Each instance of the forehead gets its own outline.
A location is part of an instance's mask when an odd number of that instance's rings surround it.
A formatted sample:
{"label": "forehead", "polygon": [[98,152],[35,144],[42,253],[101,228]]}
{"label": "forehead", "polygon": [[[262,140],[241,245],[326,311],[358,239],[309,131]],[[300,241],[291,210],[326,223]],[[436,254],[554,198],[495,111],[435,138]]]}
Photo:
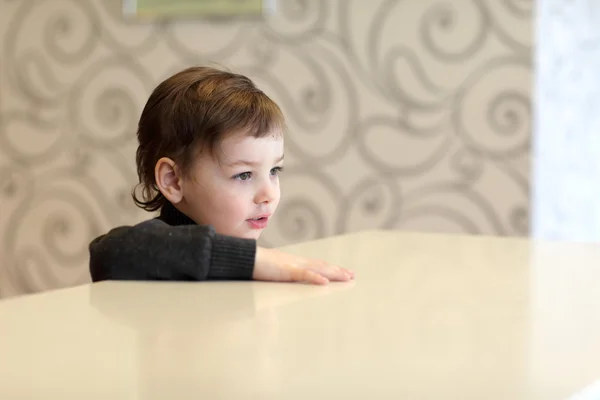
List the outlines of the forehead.
{"label": "forehead", "polygon": [[260,161],[264,159],[270,161],[275,156],[279,156],[283,154],[284,144],[283,139],[283,135],[279,133],[274,133],[258,138],[247,135],[236,134],[226,137],[217,148],[216,155],[221,162],[234,162],[239,160]]}

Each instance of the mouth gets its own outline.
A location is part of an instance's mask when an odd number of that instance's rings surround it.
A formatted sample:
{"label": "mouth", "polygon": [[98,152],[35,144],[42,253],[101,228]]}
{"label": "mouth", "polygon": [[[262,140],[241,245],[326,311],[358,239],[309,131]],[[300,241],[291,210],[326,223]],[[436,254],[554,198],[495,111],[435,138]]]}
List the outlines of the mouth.
{"label": "mouth", "polygon": [[263,215],[250,219],[247,220],[248,224],[254,229],[264,229],[268,225],[268,221],[270,217],[269,215]]}

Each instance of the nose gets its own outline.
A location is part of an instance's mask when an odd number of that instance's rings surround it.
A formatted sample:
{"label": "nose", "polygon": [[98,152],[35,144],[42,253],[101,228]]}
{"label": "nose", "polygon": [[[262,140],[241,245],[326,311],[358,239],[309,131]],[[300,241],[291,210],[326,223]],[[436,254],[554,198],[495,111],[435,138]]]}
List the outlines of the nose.
{"label": "nose", "polygon": [[266,180],[261,182],[255,194],[254,202],[257,204],[267,203],[265,204],[271,203],[278,199],[279,195],[279,183],[276,181],[270,180]]}

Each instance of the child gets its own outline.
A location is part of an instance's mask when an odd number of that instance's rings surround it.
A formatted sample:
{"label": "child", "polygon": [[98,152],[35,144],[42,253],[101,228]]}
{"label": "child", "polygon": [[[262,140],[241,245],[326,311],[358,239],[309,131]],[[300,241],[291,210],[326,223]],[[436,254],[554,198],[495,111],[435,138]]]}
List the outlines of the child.
{"label": "child", "polygon": [[141,115],[137,135],[139,145],[135,156],[142,197],[132,194],[136,205],[148,211],[161,211],[158,217],[135,225],[117,227],[90,242],[90,270],[92,281],[111,280],[230,280],[301,281],[319,284],[353,279],[353,272],[322,261],[293,256],[277,250],[258,247],[256,241],[276,210],[280,198],[279,173],[283,167],[283,133],[286,125],[280,108],[245,76],[206,67],[194,67],[179,72],[158,85],[151,95]]}

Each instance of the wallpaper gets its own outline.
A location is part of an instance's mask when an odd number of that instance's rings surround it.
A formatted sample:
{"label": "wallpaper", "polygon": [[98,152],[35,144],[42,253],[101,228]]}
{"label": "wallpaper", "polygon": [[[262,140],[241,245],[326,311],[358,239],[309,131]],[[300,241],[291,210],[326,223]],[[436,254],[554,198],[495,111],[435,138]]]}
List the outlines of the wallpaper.
{"label": "wallpaper", "polygon": [[252,18],[165,21],[153,23],[122,17],[119,0],[0,0],[0,297],[74,285],[88,281],[88,241],[116,225],[133,223],[154,216],[135,209],[129,194],[136,181],[134,160],[136,123],[152,87],[171,74],[192,64],[213,64],[247,74],[283,107],[291,131],[286,138],[286,170],[282,176],[281,207],[261,240],[262,245],[279,246],[342,233],[375,228],[476,234],[527,235],[528,227],[532,20],[532,2],[520,0],[325,0],[281,0],[276,14],[265,21]]}

